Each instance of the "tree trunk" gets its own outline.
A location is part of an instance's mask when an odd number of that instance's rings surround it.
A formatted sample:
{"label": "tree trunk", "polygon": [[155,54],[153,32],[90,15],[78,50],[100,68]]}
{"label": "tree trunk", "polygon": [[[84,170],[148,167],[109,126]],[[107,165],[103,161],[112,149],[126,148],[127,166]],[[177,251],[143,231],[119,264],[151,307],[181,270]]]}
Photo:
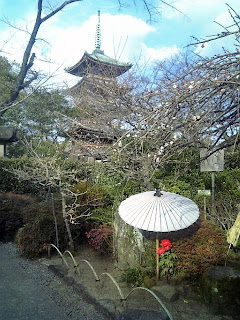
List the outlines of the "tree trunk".
{"label": "tree trunk", "polygon": [[67,219],[66,208],[66,204],[65,195],[62,191],[61,193],[62,199],[62,212],[63,218],[65,223],[68,236],[69,240],[69,247],[72,249],[74,249],[74,245],[71,232],[69,224],[69,221]]}
{"label": "tree trunk", "polygon": [[59,249],[59,240],[58,227],[56,215],[55,206],[54,199],[54,195],[52,191],[51,193],[52,209],[52,211],[54,219],[55,228],[56,240],[56,244]]}

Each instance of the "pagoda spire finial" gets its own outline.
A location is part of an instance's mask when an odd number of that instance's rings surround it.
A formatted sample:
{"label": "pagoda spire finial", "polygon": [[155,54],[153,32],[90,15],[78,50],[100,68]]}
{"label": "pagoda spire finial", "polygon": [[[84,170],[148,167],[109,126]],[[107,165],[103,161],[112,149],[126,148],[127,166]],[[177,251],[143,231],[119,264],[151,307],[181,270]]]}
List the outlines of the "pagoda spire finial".
{"label": "pagoda spire finial", "polygon": [[98,10],[98,22],[96,28],[95,46],[96,51],[97,50],[100,50],[101,46],[101,33],[100,18],[100,10]]}

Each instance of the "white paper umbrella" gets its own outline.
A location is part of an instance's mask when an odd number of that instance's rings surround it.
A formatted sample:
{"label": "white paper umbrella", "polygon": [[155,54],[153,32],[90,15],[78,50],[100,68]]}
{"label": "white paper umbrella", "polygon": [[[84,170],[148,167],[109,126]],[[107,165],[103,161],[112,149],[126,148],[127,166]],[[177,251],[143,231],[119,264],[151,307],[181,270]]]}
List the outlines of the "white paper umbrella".
{"label": "white paper umbrella", "polygon": [[199,217],[199,210],[197,205],[192,200],[177,194],[161,191],[161,196],[154,196],[155,190],[142,193],[131,196],[122,202],[119,207],[119,215],[124,221],[130,225],[143,230],[157,232],[169,232],[184,229],[192,225]]}
{"label": "white paper umbrella", "polygon": [[[159,242],[158,233],[166,233],[180,230],[190,227],[199,217],[199,210],[197,205],[191,200],[183,196],[177,194],[161,191],[150,191],[134,195],[121,202],[119,209],[119,215],[125,222],[132,226],[142,230],[156,232],[156,252],[159,246]],[[157,262],[156,275],[158,280],[159,274],[159,258],[157,253],[156,258]]]}

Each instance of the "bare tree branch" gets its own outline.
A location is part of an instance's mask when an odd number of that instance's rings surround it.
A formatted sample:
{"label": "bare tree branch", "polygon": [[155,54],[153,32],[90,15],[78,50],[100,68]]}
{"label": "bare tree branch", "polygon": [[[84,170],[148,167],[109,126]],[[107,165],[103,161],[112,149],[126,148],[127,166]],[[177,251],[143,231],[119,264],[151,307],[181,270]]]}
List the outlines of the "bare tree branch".
{"label": "bare tree branch", "polygon": [[38,8],[35,23],[27,45],[25,50],[19,72],[16,78],[15,83],[10,93],[10,97],[1,103],[0,108],[0,118],[5,113],[9,106],[14,103],[17,99],[21,90],[22,90],[33,81],[36,79],[35,76],[29,79],[24,83],[28,72],[34,64],[35,54],[31,52],[36,41],[37,34],[42,23],[43,23],[61,10],[68,5],[75,2],[79,2],[83,0],[70,0],[63,3],[53,11],[47,15],[43,18],[41,17],[42,13],[42,0],[38,0]]}

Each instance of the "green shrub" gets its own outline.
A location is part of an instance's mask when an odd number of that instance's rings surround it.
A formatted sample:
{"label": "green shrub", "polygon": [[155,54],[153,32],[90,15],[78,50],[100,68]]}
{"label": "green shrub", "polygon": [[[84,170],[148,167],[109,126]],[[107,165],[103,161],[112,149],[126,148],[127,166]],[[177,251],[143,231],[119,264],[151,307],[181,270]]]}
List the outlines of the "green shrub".
{"label": "green shrub", "polygon": [[175,260],[177,260],[177,256],[174,252],[170,251],[168,251],[164,253],[163,256],[159,256],[159,268],[161,277],[165,277],[165,275],[168,281],[174,274],[175,272]]}
{"label": "green shrub", "polygon": [[239,169],[240,159],[240,144],[238,144],[238,145],[229,149],[228,152],[225,152],[225,165],[224,163],[225,170],[238,169]]}
{"label": "green shrub", "polygon": [[[240,168],[234,168],[230,170],[225,170],[222,172],[217,172],[215,180],[215,201],[216,211],[212,213],[212,208],[211,197],[207,197],[206,200],[207,216],[219,226],[224,229],[227,229],[233,225],[237,215],[237,204],[240,203]],[[199,207],[201,212],[203,212],[204,202],[203,196],[198,196],[198,190],[207,189],[212,190],[212,185],[211,174],[206,172],[200,172],[200,169],[189,168],[178,173],[178,181],[176,179],[174,166],[168,166],[156,171],[155,176],[157,181],[162,181],[158,184],[165,186],[166,191],[180,194],[189,198],[196,202]],[[172,169],[167,172],[166,168]]]}
{"label": "green shrub", "polygon": [[79,206],[77,210],[77,214],[81,215],[81,214],[86,212],[87,210],[89,214],[93,212],[94,209],[98,207],[102,207],[104,204],[105,191],[104,191],[103,187],[97,184],[91,184],[87,181],[83,180],[81,181],[80,181],[72,187],[72,191],[76,194],[78,195],[77,204],[79,204]]}
{"label": "green shrub", "polygon": [[165,186],[166,186],[166,190],[173,193],[180,194],[186,197],[191,198],[191,189],[192,191],[190,184],[185,182],[186,181],[179,180],[177,181],[168,181]]}
{"label": "green shrub", "polygon": [[[37,256],[43,253],[46,246],[46,244],[52,243],[56,244],[56,240],[55,227],[51,203],[45,202],[38,202],[32,197],[20,194],[7,193],[7,194],[0,194],[0,241],[12,241],[15,239],[16,243],[23,251],[27,256]],[[61,210],[61,204],[59,201],[55,201],[55,205],[59,237],[60,245],[60,249],[65,249],[67,246],[67,238],[66,229]],[[73,237],[76,243],[85,239],[85,229],[81,225],[71,226]]]}
{"label": "green shrub", "polygon": [[97,208],[92,211],[92,215],[86,218],[86,221],[93,225],[94,226],[100,225],[102,224],[111,226],[113,221],[113,217],[112,208],[111,206],[107,206],[109,207]]}
{"label": "green shrub", "polygon": [[132,268],[128,267],[123,272],[121,276],[121,280],[122,282],[126,282],[132,285],[133,286],[142,286],[146,277],[152,277],[155,271],[152,269],[143,268],[139,267]]}
{"label": "green shrub", "polygon": [[218,199],[231,200],[232,200],[236,203],[240,203],[240,169],[233,169],[228,171],[226,170],[222,172],[218,172],[216,175],[216,182],[215,180],[216,187],[216,191]]}
{"label": "green shrub", "polygon": [[39,219],[34,221],[35,223],[34,225],[30,224],[25,225],[19,232],[17,239],[18,243],[18,247],[23,250],[24,254],[30,257],[36,256],[41,254],[47,249],[47,245],[55,241],[52,232],[52,220],[45,216],[43,216]]}
{"label": "green shrub", "polygon": [[13,169],[20,168],[21,168],[25,165],[31,165],[31,160],[27,159],[15,159],[3,158],[1,159],[0,160],[0,177],[1,175],[0,184],[0,192],[11,192],[19,194],[23,194],[38,195],[40,191],[40,189],[37,185],[33,185],[30,181],[20,180],[12,173]]}
{"label": "green shrub", "polygon": [[[51,243],[56,244],[56,235],[55,230],[54,219],[52,213],[52,208],[47,204],[37,203],[35,207],[34,215],[31,216],[30,220],[19,232],[17,239],[17,243],[18,247],[22,249],[24,254],[31,257],[34,257],[46,252],[47,245]],[[62,218],[58,213],[57,218],[58,229],[60,244],[60,249],[67,247],[67,237],[64,222]]]}
{"label": "green shrub", "polygon": [[72,189],[75,194],[80,194],[79,199],[77,200],[80,205],[77,213],[84,213],[87,209],[90,214],[89,217],[85,217],[84,219],[87,223],[88,227],[86,231],[89,231],[89,229],[97,227],[100,225],[107,225],[111,226],[113,221],[113,207],[115,199],[114,196],[119,189],[119,188],[115,191],[113,186],[109,185],[104,185],[95,183],[95,184],[90,183],[86,181],[79,181]]}

